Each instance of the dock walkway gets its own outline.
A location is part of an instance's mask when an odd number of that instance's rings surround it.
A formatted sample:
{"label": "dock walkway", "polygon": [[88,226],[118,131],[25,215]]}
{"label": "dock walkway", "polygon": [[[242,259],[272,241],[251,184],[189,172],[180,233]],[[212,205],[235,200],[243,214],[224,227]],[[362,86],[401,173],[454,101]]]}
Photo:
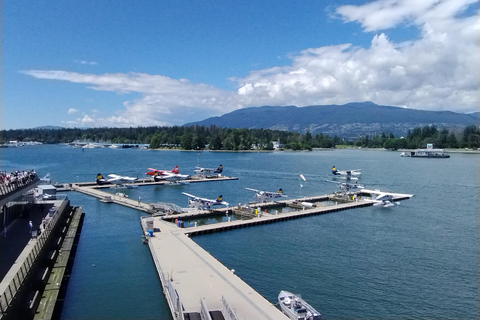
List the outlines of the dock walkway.
{"label": "dock walkway", "polygon": [[[194,314],[202,312],[202,304],[207,307],[209,311],[221,310],[225,319],[270,319],[274,320],[289,319],[282,312],[202,248],[187,236],[181,229],[170,223],[157,218],[154,221],[154,228],[158,228],[161,232],[155,232],[153,237],[149,237],[149,246],[166,296],[175,319],[183,319],[179,313],[188,314]],[[227,314],[233,312],[236,317],[227,317]]]}

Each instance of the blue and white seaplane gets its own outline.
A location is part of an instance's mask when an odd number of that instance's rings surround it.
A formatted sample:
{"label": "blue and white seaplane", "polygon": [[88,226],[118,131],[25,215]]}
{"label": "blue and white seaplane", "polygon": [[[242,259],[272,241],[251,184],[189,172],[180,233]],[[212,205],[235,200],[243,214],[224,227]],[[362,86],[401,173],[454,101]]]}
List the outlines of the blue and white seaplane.
{"label": "blue and white seaplane", "polygon": [[283,190],[280,188],[277,192],[273,192],[265,191],[249,188],[244,188],[247,190],[256,192],[254,198],[259,202],[266,202],[271,201],[271,199],[283,197],[287,197],[287,195],[283,194]]}
{"label": "blue and white seaplane", "polygon": [[345,170],[338,170],[334,165],[332,168],[332,174],[337,178],[343,178],[349,180],[357,180],[361,175],[361,169]]}
{"label": "blue and white seaplane", "polygon": [[199,175],[203,175],[204,176],[217,174],[218,175],[222,173],[223,171],[223,167],[221,164],[216,168],[205,168],[197,166],[195,168],[194,172]]}
{"label": "blue and white seaplane", "polygon": [[188,203],[189,208],[193,208],[199,210],[210,210],[211,205],[212,206],[218,205],[222,205],[229,206],[228,202],[223,201],[223,198],[221,194],[217,199],[213,200],[213,199],[202,198],[188,193],[183,192],[181,193],[189,198]]}

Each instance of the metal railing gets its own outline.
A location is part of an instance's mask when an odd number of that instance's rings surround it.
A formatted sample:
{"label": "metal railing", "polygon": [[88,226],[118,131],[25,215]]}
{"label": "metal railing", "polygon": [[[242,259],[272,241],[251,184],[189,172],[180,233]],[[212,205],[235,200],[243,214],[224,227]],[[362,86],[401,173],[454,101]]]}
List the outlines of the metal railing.
{"label": "metal railing", "polygon": [[204,298],[203,297],[200,301],[200,307],[201,305],[200,312],[200,316],[202,320],[212,320],[212,318],[210,314]]}
{"label": "metal railing", "polygon": [[36,242],[28,255],[24,261],[20,266],[19,270],[17,271],[8,285],[3,292],[0,292],[0,319],[2,314],[5,313],[21,287],[26,277],[28,276],[31,269],[43,248],[45,242],[49,239],[50,235],[54,229],[61,214],[65,209],[69,201],[63,201],[61,205],[57,209],[46,226],[43,232],[36,238]]}
{"label": "metal railing", "polygon": [[16,180],[13,182],[7,184],[3,182],[0,182],[0,196],[3,196],[15,191],[39,179],[36,173],[30,173],[30,174],[26,176]]}
{"label": "metal railing", "polygon": [[223,295],[221,300],[222,304],[222,313],[225,319],[226,320],[238,320],[238,318],[235,312],[230,306],[229,304]]}
{"label": "metal railing", "polygon": [[163,290],[165,297],[175,319],[180,320],[185,320],[182,304],[180,299],[176,290],[173,286],[173,284],[170,277],[165,275],[162,270],[153,249],[151,241],[148,242],[150,251],[159,276],[162,284]]}

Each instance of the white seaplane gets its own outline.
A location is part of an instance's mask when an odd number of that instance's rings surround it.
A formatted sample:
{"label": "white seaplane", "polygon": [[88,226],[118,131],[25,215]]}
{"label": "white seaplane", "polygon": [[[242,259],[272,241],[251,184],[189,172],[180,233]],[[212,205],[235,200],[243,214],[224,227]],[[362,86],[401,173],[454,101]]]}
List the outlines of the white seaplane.
{"label": "white seaplane", "polygon": [[265,191],[249,188],[244,188],[247,190],[256,192],[254,198],[259,202],[266,202],[271,200],[271,199],[283,197],[287,197],[288,196],[283,194],[283,190],[281,188],[276,192]]}
{"label": "white seaplane", "polygon": [[222,173],[223,171],[223,167],[221,164],[216,168],[205,168],[197,166],[195,168],[194,172],[197,174],[205,176],[209,175],[218,174],[218,175]]}
{"label": "white seaplane", "polygon": [[181,193],[189,198],[188,203],[189,208],[194,208],[198,210],[210,210],[211,205],[212,206],[219,205],[223,205],[227,206],[229,205],[227,202],[223,201],[223,198],[221,194],[217,199],[210,199],[198,197],[194,195],[183,192]]}
{"label": "white seaplane", "polygon": [[403,194],[391,193],[378,190],[372,190],[362,189],[361,193],[367,193],[372,195],[370,199],[368,198],[362,198],[366,201],[368,201],[373,202],[373,206],[392,207],[401,204],[397,201],[394,201],[394,198],[399,198],[408,199],[414,197],[414,195],[408,194]]}
{"label": "white seaplane", "polygon": [[338,170],[334,165],[332,168],[332,173],[335,177],[342,178],[349,180],[357,180],[361,175],[361,169],[345,170]]}
{"label": "white seaplane", "polygon": [[110,174],[108,175],[109,179],[104,178],[102,174],[98,173],[96,177],[96,182],[98,185],[113,184],[118,186],[122,186],[136,181],[139,179],[137,178],[125,176],[121,176],[116,174]]}
{"label": "white seaplane", "polygon": [[325,180],[325,181],[333,183],[338,184],[338,186],[343,192],[347,192],[351,190],[352,189],[363,189],[366,188],[362,185],[358,184],[358,180],[354,183],[341,182],[329,180]]}

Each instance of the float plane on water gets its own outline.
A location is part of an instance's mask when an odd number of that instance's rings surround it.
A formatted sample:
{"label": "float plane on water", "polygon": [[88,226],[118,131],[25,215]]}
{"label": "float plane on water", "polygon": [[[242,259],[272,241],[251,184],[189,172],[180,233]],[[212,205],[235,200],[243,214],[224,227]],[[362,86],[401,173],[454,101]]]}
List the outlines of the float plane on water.
{"label": "float plane on water", "polygon": [[206,175],[221,174],[223,171],[223,167],[221,164],[216,168],[205,168],[197,166],[195,168],[194,172],[197,174],[202,175]]}
{"label": "float plane on water", "polygon": [[42,178],[40,178],[40,182],[48,184],[52,184],[51,183],[50,173],[48,173]]}
{"label": "float plane on water", "polygon": [[332,174],[337,177],[356,180],[361,176],[361,169],[347,170],[338,170],[334,165],[332,168]]}
{"label": "float plane on water", "polygon": [[153,176],[155,182],[156,181],[157,182],[163,180],[172,181],[176,181],[185,180],[189,178],[189,175],[184,175],[179,173],[179,169],[176,165],[171,171],[165,170],[157,170],[159,169],[148,168],[149,171],[146,172],[146,175]]}
{"label": "float plane on water", "polygon": [[365,198],[363,199],[370,202],[373,202],[373,206],[377,206],[390,207],[401,204],[398,202],[396,202],[392,199],[396,196],[402,196],[405,198],[410,198],[414,196],[415,195],[400,194],[396,194],[382,191],[378,190],[368,190],[364,189],[361,191],[365,193],[369,193],[372,195],[371,199]]}
{"label": "float plane on water", "polygon": [[255,193],[255,199],[260,202],[266,202],[274,198],[287,197],[287,195],[285,195],[284,196],[283,191],[281,188],[276,192],[263,191],[255,189],[248,188],[244,188],[247,190],[254,191]]}
{"label": "float plane on water", "polygon": [[99,185],[109,184],[122,185],[134,182],[139,179],[137,178],[125,176],[122,176],[114,174],[110,174],[108,175],[109,179],[104,178],[102,174],[98,172],[96,179],[96,183]]}
{"label": "float plane on water", "polygon": [[223,198],[221,194],[216,200],[198,197],[194,195],[183,192],[181,193],[189,198],[188,203],[189,208],[194,208],[198,210],[210,210],[210,207],[216,205],[224,205],[228,206],[229,205],[227,202],[223,201]]}
{"label": "float plane on water", "polygon": [[339,188],[344,192],[347,192],[351,190],[349,189],[362,189],[366,188],[362,185],[359,185],[357,180],[355,183],[352,183],[340,182],[329,180],[325,180],[325,181],[338,184]]}

